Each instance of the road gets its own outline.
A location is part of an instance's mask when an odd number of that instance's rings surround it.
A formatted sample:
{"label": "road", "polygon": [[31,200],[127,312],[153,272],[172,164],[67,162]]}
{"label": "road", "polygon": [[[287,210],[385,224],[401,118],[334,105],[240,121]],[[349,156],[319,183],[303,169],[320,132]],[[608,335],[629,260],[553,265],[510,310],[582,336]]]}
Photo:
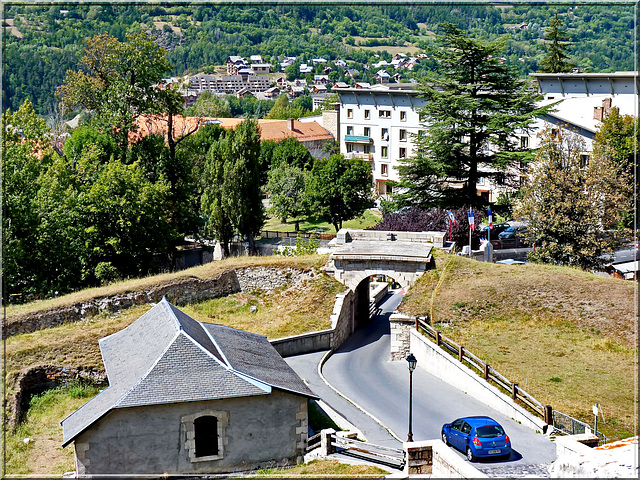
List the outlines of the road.
{"label": "road", "polygon": [[[406,361],[390,361],[390,338],[388,317],[400,302],[402,295],[389,295],[381,306],[382,312],[372,319],[371,324],[355,332],[325,363],[322,372],[328,383],[382,423],[401,440],[406,440],[408,431],[408,406],[409,374]],[[513,453],[509,461],[480,461],[475,467],[493,476],[505,474],[516,476],[523,472],[539,476],[547,476],[544,464],[548,464],[555,459],[556,446],[545,436],[525,427],[495,411],[463,392],[430,375],[419,365],[413,375],[413,423],[412,428],[414,441],[440,438],[441,426],[461,416],[474,415],[489,415],[501,423],[511,438]],[[369,442],[398,447],[399,442],[371,418],[357,409],[326,386],[315,370],[324,352],[288,358],[286,360],[322,399],[358,428]]]}

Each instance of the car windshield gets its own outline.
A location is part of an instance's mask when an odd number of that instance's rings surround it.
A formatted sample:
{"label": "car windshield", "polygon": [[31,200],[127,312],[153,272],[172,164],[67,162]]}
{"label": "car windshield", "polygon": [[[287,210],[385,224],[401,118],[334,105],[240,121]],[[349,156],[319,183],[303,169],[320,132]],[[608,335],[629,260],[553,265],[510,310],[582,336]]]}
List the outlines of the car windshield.
{"label": "car windshield", "polygon": [[478,427],[476,430],[476,436],[480,438],[489,438],[498,437],[504,435],[504,431],[501,426],[497,425],[485,425],[487,426]]}

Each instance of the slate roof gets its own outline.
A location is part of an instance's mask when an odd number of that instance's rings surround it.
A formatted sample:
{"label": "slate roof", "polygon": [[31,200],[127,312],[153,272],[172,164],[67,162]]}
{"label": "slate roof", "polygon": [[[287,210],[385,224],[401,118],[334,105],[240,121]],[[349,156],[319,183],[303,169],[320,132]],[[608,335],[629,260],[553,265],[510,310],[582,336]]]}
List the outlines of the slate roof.
{"label": "slate roof", "polygon": [[100,340],[100,347],[110,386],[62,421],[64,447],[71,442],[81,433],[114,409],[150,405],[221,399],[270,394],[273,388],[284,390],[307,397],[316,397],[275,350],[266,337],[224,326],[197,322],[164,299],[126,328]]}

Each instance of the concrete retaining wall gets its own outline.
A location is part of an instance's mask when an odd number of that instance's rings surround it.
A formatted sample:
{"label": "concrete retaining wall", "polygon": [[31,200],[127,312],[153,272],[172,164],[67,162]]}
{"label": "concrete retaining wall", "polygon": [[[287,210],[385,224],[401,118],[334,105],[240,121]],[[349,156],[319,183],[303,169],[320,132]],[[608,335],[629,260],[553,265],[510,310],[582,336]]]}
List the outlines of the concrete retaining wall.
{"label": "concrete retaining wall", "polygon": [[326,330],[299,335],[275,339],[270,342],[282,357],[292,356],[307,353],[330,349],[334,332],[332,328]]}
{"label": "concrete retaining wall", "polygon": [[410,348],[420,366],[436,377],[465,392],[494,409],[532,429],[542,432],[546,425],[543,419],[538,418],[516,403],[508,396],[504,394],[496,387],[485,381],[464,365],[441,349],[414,329],[409,331],[410,339]]}

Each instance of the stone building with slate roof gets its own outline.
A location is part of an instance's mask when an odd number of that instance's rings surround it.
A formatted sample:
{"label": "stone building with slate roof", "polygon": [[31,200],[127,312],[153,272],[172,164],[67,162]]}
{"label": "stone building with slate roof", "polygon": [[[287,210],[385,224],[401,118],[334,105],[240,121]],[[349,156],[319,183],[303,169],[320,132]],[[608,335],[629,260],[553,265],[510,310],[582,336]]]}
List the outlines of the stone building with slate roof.
{"label": "stone building with slate roof", "polygon": [[109,385],[106,389],[62,421],[64,446],[74,443],[77,475],[109,474],[128,475],[139,474],[213,474],[248,470],[275,464],[296,463],[304,455],[308,433],[308,398],[317,398],[280,356],[265,337],[225,326],[197,322],[164,299],[128,327],[99,341]]}

